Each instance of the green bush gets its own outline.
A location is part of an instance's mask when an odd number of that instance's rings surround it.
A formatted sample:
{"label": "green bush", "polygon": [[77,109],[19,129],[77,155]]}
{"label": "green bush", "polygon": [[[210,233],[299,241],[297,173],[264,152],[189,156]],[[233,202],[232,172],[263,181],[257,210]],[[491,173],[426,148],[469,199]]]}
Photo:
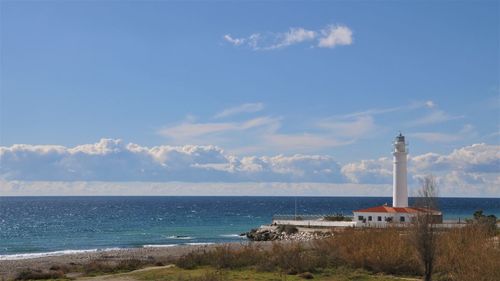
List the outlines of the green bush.
{"label": "green bush", "polygon": [[323,219],[326,221],[351,221],[353,220],[349,217],[347,217],[342,214],[337,214],[335,215],[325,216]]}

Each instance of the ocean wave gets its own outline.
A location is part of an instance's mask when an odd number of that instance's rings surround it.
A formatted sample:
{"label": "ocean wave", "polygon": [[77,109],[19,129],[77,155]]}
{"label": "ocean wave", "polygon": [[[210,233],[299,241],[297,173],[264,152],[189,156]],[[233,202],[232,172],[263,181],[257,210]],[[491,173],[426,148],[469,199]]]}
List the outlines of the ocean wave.
{"label": "ocean wave", "polygon": [[238,234],[223,234],[219,235],[220,237],[233,238],[247,238],[244,236],[242,236]]}
{"label": "ocean wave", "polygon": [[171,236],[166,237],[169,239],[186,240],[190,240],[194,239],[193,237],[189,236],[175,235],[173,235]]}
{"label": "ocean wave", "polygon": [[179,246],[179,244],[155,244],[157,245],[153,244],[148,244],[150,245],[144,245],[141,247],[146,248],[165,248],[170,247]]}
{"label": "ocean wave", "polygon": [[122,248],[106,248],[104,249],[97,249],[75,250],[65,250],[48,252],[34,253],[11,254],[5,255],[0,255],[0,260],[18,260],[29,259],[45,257],[54,256],[58,256],[71,254],[86,253],[97,252],[106,251],[119,250]]}

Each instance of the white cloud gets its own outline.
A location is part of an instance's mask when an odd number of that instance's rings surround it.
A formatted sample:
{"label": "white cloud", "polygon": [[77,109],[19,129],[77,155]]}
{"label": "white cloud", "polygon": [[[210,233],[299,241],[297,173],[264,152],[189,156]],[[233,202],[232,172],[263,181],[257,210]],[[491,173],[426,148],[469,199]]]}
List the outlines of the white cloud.
{"label": "white cloud", "polygon": [[263,136],[264,140],[268,146],[272,146],[278,149],[288,151],[313,151],[328,148],[350,144],[353,142],[349,140],[343,141],[337,139],[332,136],[325,135],[319,134],[311,134],[307,133],[299,134],[290,134],[270,133]]}
{"label": "white cloud", "polygon": [[216,118],[222,118],[238,114],[245,113],[251,113],[258,112],[264,109],[264,105],[261,103],[247,103],[234,107],[228,108],[218,113],[213,117]]}
{"label": "white cloud", "polygon": [[103,139],[97,143],[68,148],[61,146],[44,146],[16,145],[9,147],[0,147],[0,178],[5,180],[44,181],[185,181],[189,182],[212,181],[224,181],[228,182],[241,181],[296,181],[300,182],[307,181],[320,182],[333,181],[338,182],[340,178],[340,165],[329,156],[304,155],[239,158],[227,154],[221,149],[215,146],[198,146],[194,145],[176,146],[157,146],[149,148],[134,144],[124,144],[121,140]]}
{"label": "white cloud", "polygon": [[346,26],[340,25],[330,25],[325,29],[321,31],[323,36],[319,39],[318,46],[324,48],[332,48],[339,45],[351,45],[353,41],[352,30]]}
{"label": "white cloud", "polygon": [[432,108],[436,107],[436,105],[434,101],[430,100],[429,100],[425,102],[426,107],[428,108]]}
{"label": "white cloud", "polygon": [[374,108],[362,111],[354,112],[338,116],[335,117],[339,118],[350,118],[362,116],[372,116],[384,114],[397,112],[404,111],[409,111],[423,108],[427,107],[428,108],[436,106],[433,101],[429,100],[424,102],[418,101],[420,102],[413,102],[409,104],[401,106],[390,107],[384,108]]}
{"label": "white cloud", "polygon": [[436,132],[417,132],[419,133],[414,133],[410,134],[410,136],[423,140],[427,142],[431,142],[443,143],[454,142],[462,139],[461,135]]}
{"label": "white cloud", "polygon": [[[419,185],[418,180],[426,175],[432,174],[437,177],[442,195],[451,196],[500,196],[500,146],[496,145],[483,144],[475,144],[458,149],[447,155],[442,155],[434,153],[430,153],[414,156],[410,156],[408,161],[409,177],[409,184],[414,187]],[[392,181],[392,161],[388,158],[382,158],[374,160],[364,160],[347,164],[342,167],[341,171],[351,182],[360,183],[383,183],[390,184]]]}
{"label": "white cloud", "polygon": [[368,115],[365,115],[352,118],[344,118],[340,119],[336,118],[330,118],[322,120],[316,124],[319,127],[328,130],[334,135],[346,138],[357,138],[365,136],[375,131],[377,127],[376,126],[373,117]]}
{"label": "white cloud", "polygon": [[[209,183],[260,182],[321,183],[337,185],[370,185],[385,189],[390,187],[392,180],[392,158],[369,159],[342,165],[329,155],[305,155],[301,154],[289,155],[236,157],[215,146],[199,146],[195,145],[146,147],[135,144],[125,144],[121,140],[103,139],[98,142],[69,148],[61,146],[41,145],[15,145],[8,147],[0,147],[0,184],[2,192],[15,194],[22,191],[27,182],[73,182],[72,186],[79,192],[89,192],[89,182],[95,181],[106,182],[122,182],[127,185],[137,182],[147,182],[147,186],[155,186],[154,182],[197,182]],[[442,194],[449,196],[500,196],[500,146],[481,143],[457,149],[448,154],[430,153],[409,157],[409,186],[418,186],[418,179],[428,174],[434,174],[438,179]],[[57,188],[42,184],[36,186],[46,191],[57,192]],[[148,194],[149,188],[140,189],[133,192]]]}
{"label": "white cloud", "polygon": [[233,38],[231,35],[227,34],[223,36],[224,40],[225,40],[230,43],[236,46],[237,46],[241,45],[245,43],[246,39],[242,38]]}
{"label": "white cloud", "polygon": [[[464,118],[464,116],[454,116],[450,115],[445,112],[444,111],[435,109],[425,116],[415,121],[410,124],[412,126],[417,126],[433,124],[445,122]],[[434,103],[431,108],[435,106]]]}
{"label": "white cloud", "polygon": [[455,133],[430,132],[421,132],[411,133],[408,135],[424,141],[432,143],[449,143],[458,141],[463,140],[467,138],[473,137],[477,135],[477,133],[472,125],[466,123],[461,130]]}
{"label": "white cloud", "polygon": [[240,122],[215,122],[199,123],[188,120],[180,124],[162,128],[163,129],[158,130],[158,134],[168,138],[176,143],[207,143],[210,137],[222,136],[227,133],[238,131],[244,131],[252,129],[267,127],[272,128],[279,127],[279,118],[267,117],[259,117]]}
{"label": "white cloud", "polygon": [[[294,153],[309,153],[323,149],[350,144],[354,141],[351,136],[360,134],[367,131],[370,121],[368,117],[361,117],[339,123],[313,124],[322,131],[297,133],[287,132],[280,132],[281,118],[262,116],[237,122],[196,122],[191,119],[178,124],[165,127],[156,132],[160,135],[166,137],[170,143],[179,144],[204,144],[215,143],[223,145],[231,151],[245,154],[270,151]],[[239,107],[223,111],[224,115],[242,111],[243,109]]]}
{"label": "white cloud", "polygon": [[291,29],[287,32],[277,35],[277,40],[278,42],[266,48],[268,49],[274,49],[281,48],[300,43],[313,40],[316,36],[316,32],[311,30],[307,30],[303,28],[289,28]]}
{"label": "white cloud", "polygon": [[368,182],[373,183],[390,183],[392,178],[392,160],[386,157],[373,160],[362,160],[358,162],[350,163],[343,166],[341,171],[351,182],[356,183],[364,183]]}
{"label": "white cloud", "polygon": [[306,42],[317,41],[316,46],[323,48],[331,48],[342,45],[351,45],[353,41],[352,31],[349,27],[342,25],[328,25],[325,29],[319,30],[311,30],[301,27],[293,27],[285,32],[274,33],[270,32],[262,33],[254,33],[247,37],[234,37],[229,34],[223,35],[224,40],[234,46],[245,46],[255,50],[275,50]]}
{"label": "white cloud", "polygon": [[89,182],[75,181],[71,182],[51,181],[0,181],[0,193],[4,196],[30,196],[37,195],[41,196],[82,195],[89,195],[152,196],[248,196],[331,196],[390,196],[391,192],[390,186],[384,185],[320,183],[295,183],[273,182],[248,182],[228,183],[220,182],[214,183],[206,182],[202,183],[170,182]]}

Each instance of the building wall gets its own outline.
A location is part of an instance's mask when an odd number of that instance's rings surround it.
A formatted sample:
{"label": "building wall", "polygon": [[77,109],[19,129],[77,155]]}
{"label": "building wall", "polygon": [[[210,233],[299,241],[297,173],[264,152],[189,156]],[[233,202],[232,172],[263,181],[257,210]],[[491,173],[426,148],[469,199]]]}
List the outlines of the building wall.
{"label": "building wall", "polygon": [[[392,218],[392,222],[395,223],[407,223],[411,222],[411,218],[415,215],[414,214],[404,213],[395,213],[363,212],[354,212],[354,221],[361,223],[363,223],[373,225],[379,225],[377,224],[385,225],[387,222],[387,218]],[[404,222],[400,222],[400,217],[404,217]],[[359,216],[363,216],[363,220],[360,220]],[[378,217],[381,217],[381,221],[378,221]],[[369,219],[370,215],[371,217],[371,222]]]}
{"label": "building wall", "polygon": [[332,221],[310,220],[273,220],[272,223],[278,225],[290,225],[306,227],[352,227],[357,225],[357,223],[356,222],[344,221]]}

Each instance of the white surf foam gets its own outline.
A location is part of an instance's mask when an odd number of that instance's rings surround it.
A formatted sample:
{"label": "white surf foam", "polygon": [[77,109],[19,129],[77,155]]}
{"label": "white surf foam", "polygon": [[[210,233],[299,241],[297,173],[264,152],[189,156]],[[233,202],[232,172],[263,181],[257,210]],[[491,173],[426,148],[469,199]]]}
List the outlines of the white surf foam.
{"label": "white surf foam", "polygon": [[238,234],[224,234],[220,235],[221,237],[232,238],[246,238],[245,236],[241,236]]}
{"label": "white surf foam", "polygon": [[141,247],[146,248],[161,248],[174,247],[179,245],[177,244],[159,244],[157,245],[152,244],[148,245],[144,245]]}
{"label": "white surf foam", "polygon": [[71,254],[86,253],[105,251],[118,250],[122,248],[106,248],[104,249],[99,249],[77,250],[65,250],[48,252],[34,253],[13,254],[7,255],[0,255],[0,260],[16,260],[29,259],[45,257],[54,256],[58,256]]}
{"label": "white surf foam", "polygon": [[191,240],[195,238],[188,236],[178,236],[174,235],[173,236],[169,236],[166,238],[170,239],[183,240]]}

